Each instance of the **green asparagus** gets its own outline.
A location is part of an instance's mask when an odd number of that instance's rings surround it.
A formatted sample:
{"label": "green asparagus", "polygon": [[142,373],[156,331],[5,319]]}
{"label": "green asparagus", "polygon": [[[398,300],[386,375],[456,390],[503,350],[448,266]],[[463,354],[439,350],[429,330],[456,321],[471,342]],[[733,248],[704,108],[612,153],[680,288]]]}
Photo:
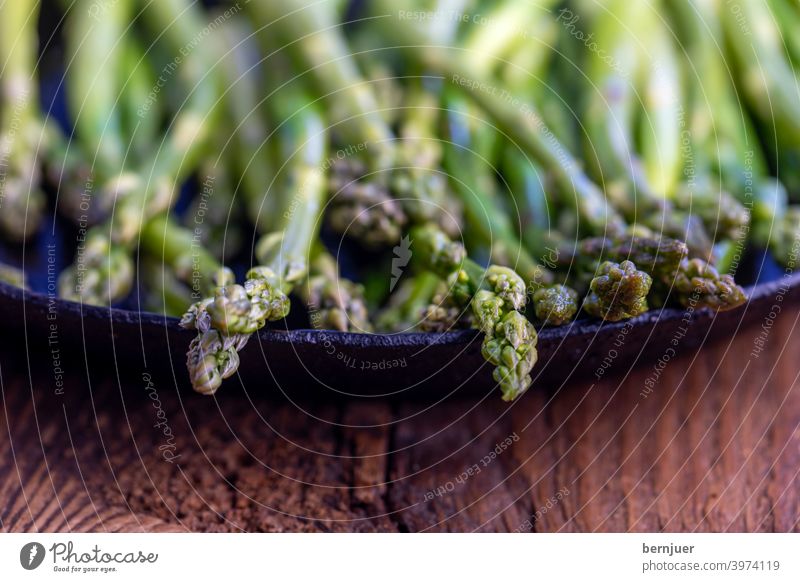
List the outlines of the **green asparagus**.
{"label": "green asparagus", "polygon": [[0,79],[0,179],[0,231],[11,240],[18,242],[31,237],[38,229],[45,200],[40,186],[41,174],[39,166],[39,144],[42,137],[42,125],[37,113],[38,91],[36,73],[38,35],[36,28],[40,3],[36,0],[20,0],[4,4],[0,27],[0,60],[3,64]]}

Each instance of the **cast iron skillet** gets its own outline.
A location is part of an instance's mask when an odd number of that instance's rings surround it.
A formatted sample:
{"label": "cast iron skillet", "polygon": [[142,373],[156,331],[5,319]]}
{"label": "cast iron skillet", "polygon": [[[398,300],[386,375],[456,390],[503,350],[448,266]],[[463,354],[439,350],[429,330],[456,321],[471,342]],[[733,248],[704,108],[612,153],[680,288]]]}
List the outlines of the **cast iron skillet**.
{"label": "cast iron skillet", "polygon": [[[451,394],[492,390],[491,369],[480,356],[480,334],[471,330],[434,334],[358,334],[306,329],[287,329],[283,323],[261,331],[244,349],[238,379],[249,392],[269,387],[319,394],[371,397],[444,397]],[[6,324],[17,331],[11,335],[28,353],[47,354],[29,358],[34,365],[87,369],[112,366],[126,374],[167,373],[177,386],[188,387],[185,369],[185,351],[194,333],[180,328],[177,319],[129,309],[90,306],[58,299],[53,286],[53,271],[47,272],[48,260],[38,260],[39,271],[29,271],[35,291],[24,291],[0,282],[0,312]],[[580,319],[567,326],[539,330],[539,361],[534,372],[534,387],[556,388],[571,380],[596,380],[626,373],[635,365],[650,366],[660,360],[669,360],[713,341],[724,340],[800,299],[800,273],[788,273],[772,268],[773,280],[748,287],[749,303],[737,310],[721,313],[704,310],[665,309],[652,311],[630,321],[612,324]],[[763,276],[768,270],[763,256],[748,258],[749,268]]]}

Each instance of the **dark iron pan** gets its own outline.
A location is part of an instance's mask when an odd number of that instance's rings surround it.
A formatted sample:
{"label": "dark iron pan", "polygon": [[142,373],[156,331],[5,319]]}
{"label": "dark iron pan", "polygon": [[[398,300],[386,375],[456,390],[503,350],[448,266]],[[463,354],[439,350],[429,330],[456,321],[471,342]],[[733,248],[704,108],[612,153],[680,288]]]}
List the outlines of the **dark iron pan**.
{"label": "dark iron pan", "polygon": [[[450,394],[492,390],[491,369],[480,355],[480,335],[472,330],[435,334],[358,334],[306,329],[287,329],[285,323],[261,331],[244,349],[238,378],[248,391],[274,388],[317,394],[371,397],[444,397]],[[772,274],[773,280],[748,287],[749,303],[737,310],[721,313],[704,310],[665,309],[652,311],[631,321],[612,324],[580,319],[567,326],[539,330],[539,361],[534,373],[534,387],[553,389],[574,380],[593,381],[627,372],[634,365],[651,365],[660,358],[671,359],[763,321],[776,307],[800,300],[800,274],[763,268],[768,264],[763,256],[748,258],[752,272]],[[129,309],[88,306],[58,299],[52,286],[53,270],[46,272],[47,261],[33,261],[46,271],[28,273],[37,284],[31,292],[0,283],[0,313],[16,344],[31,353],[51,353],[57,348],[60,366],[91,370],[112,366],[125,374],[164,373],[181,387],[189,387],[184,366],[186,349],[194,333],[180,328],[177,319]],[[54,356],[37,356],[44,360],[31,360],[34,365],[52,365]]]}

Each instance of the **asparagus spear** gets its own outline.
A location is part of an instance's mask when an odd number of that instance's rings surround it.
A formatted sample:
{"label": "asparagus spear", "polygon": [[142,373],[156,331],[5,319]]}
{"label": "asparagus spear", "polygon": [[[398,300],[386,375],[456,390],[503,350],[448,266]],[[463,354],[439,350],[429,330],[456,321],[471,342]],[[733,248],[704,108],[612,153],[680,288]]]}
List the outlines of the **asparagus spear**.
{"label": "asparagus spear", "polygon": [[165,268],[161,262],[154,260],[149,257],[143,257],[140,261],[138,276],[140,280],[144,282],[146,289],[144,293],[144,297],[140,303],[143,309],[155,313],[173,317],[181,317],[185,312],[188,306],[192,304],[191,291],[173,272]]}
{"label": "asparagus spear", "polygon": [[647,297],[652,283],[652,278],[646,273],[637,269],[634,263],[626,260],[621,263],[606,261],[600,266],[598,275],[591,281],[589,294],[586,298],[583,307],[590,315],[614,322],[634,317],[648,311]]}
{"label": "asparagus spear", "polygon": [[760,149],[756,146],[758,138],[743,104],[735,91],[731,76],[731,63],[725,59],[723,30],[714,10],[715,0],[691,0],[670,5],[680,31],[681,44],[687,54],[685,82],[690,89],[689,108],[685,116],[693,147],[692,152],[699,174],[704,174],[708,165],[718,174],[724,186],[741,200],[747,183],[754,176],[761,178],[767,174],[767,163]]}
{"label": "asparagus spear", "polygon": [[531,297],[534,307],[534,312],[537,318],[546,324],[558,326],[563,325],[571,321],[577,312],[578,306],[578,293],[572,288],[562,284],[553,284],[536,289]]}
{"label": "asparagus spear", "polygon": [[501,389],[504,401],[511,401],[528,389],[531,382],[530,372],[537,361],[536,341],[537,335],[534,327],[521,312],[527,301],[525,281],[511,269],[492,265],[485,269],[467,257],[463,245],[453,242],[437,227],[431,224],[413,229],[412,235],[416,248],[414,260],[424,268],[447,280],[450,287],[449,298],[455,306],[463,309],[470,308],[474,317],[474,325],[484,333],[482,352],[486,360],[495,366],[493,377]]}
{"label": "asparagus spear", "polygon": [[210,135],[219,115],[217,104],[218,77],[213,68],[213,55],[206,43],[202,42],[204,18],[198,7],[187,0],[163,0],[157,3],[139,0],[146,5],[142,12],[144,21],[156,35],[163,34],[175,54],[184,57],[177,61],[177,76],[189,90],[189,95],[170,125],[159,147],[138,173],[142,181],[141,186],[118,202],[112,222],[111,237],[118,244],[128,244],[134,240],[146,219],[170,208],[174,201],[176,189],[196,167],[206,149]]}
{"label": "asparagus spear", "polygon": [[219,387],[223,379],[233,373],[238,366],[238,351],[245,346],[250,336],[267,322],[281,319],[288,314],[289,304],[287,296],[308,275],[308,261],[317,235],[326,186],[323,167],[327,149],[326,127],[312,100],[296,86],[289,85],[271,98],[269,105],[276,119],[284,119],[275,131],[287,160],[277,178],[283,189],[280,230],[263,235],[256,247],[257,265],[248,272],[244,285],[229,285],[219,288],[213,298],[207,298],[194,305],[183,317],[182,326],[199,331],[189,351],[187,362],[194,389],[205,394],[213,394]]}
{"label": "asparagus spear", "polygon": [[465,312],[463,308],[454,304],[446,294],[437,294],[423,310],[417,325],[420,331],[431,333],[442,333],[456,329],[463,328],[470,328],[472,321],[469,311]]}
{"label": "asparagus spear", "polygon": [[[508,54],[499,65],[497,75],[509,89],[520,95],[531,92],[530,99],[535,103],[539,104],[546,85],[550,84],[552,77],[544,77],[547,69],[554,59],[553,49],[558,41],[560,26],[550,10],[546,10],[541,4],[528,7],[528,19],[521,25],[525,27],[522,33],[513,37],[516,41]],[[501,29],[497,29],[495,36],[501,38],[509,36],[503,34]],[[522,3],[511,3],[517,6]]]}
{"label": "asparagus spear", "polygon": [[[245,27],[232,23],[223,28],[227,49],[234,55],[235,67],[228,67],[230,87],[229,91],[231,115],[240,128],[234,136],[240,156],[250,157],[252,161],[245,168],[246,195],[258,229],[263,232],[281,228],[281,223],[273,216],[280,213],[279,203],[280,196],[266,190],[269,183],[274,182],[272,177],[266,178],[274,171],[269,156],[261,155],[269,150],[262,145],[268,131],[258,113],[259,104],[255,100],[258,90],[249,32]],[[335,260],[319,244],[314,253],[305,284],[299,285],[298,290],[310,307],[314,325],[328,325],[343,331],[352,329],[366,331],[370,329],[361,286],[339,276]],[[276,74],[269,76],[272,91],[276,92],[272,98],[286,103],[297,89],[277,86]],[[281,159],[294,154],[291,148],[296,147],[299,136],[282,140],[283,147],[276,152]],[[275,122],[282,122],[284,116],[295,112],[282,107]],[[269,62],[278,61],[278,69],[282,66],[280,54],[272,53]],[[281,96],[280,92],[289,90],[289,97]],[[277,188],[285,186],[281,181]],[[267,163],[259,164],[261,158]],[[250,168],[257,163],[259,168]]]}
{"label": "asparagus spear", "polygon": [[774,226],[774,232],[771,233],[770,240],[770,247],[776,259],[783,264],[793,269],[799,268],[798,245],[800,238],[800,207],[794,205],[786,210],[786,212],[781,215],[776,216],[777,223]]}
{"label": "asparagus spear", "polygon": [[[219,287],[233,281],[232,272],[223,266],[203,244],[195,231],[179,226],[167,214],[162,214],[149,221],[142,231],[141,238],[141,246],[147,255],[160,263],[163,268],[189,288],[193,301],[197,301],[202,297],[214,292]],[[189,306],[190,302],[182,305],[184,312]]]}
{"label": "asparagus spear", "polygon": [[791,64],[796,73],[800,68],[800,39],[797,35],[794,27],[800,18],[800,4],[795,0],[766,0],[780,29],[781,34],[780,39]]}
{"label": "asparagus spear", "polygon": [[182,227],[166,214],[162,214],[149,221],[142,230],[141,239],[141,250],[144,257],[139,273],[149,288],[147,303],[157,311],[172,315],[182,315],[195,302],[204,296],[214,292],[217,288],[234,282],[233,273],[219,262],[202,243],[196,231]]}
{"label": "asparagus spear", "polygon": [[[629,4],[615,0],[608,7],[596,12],[594,18],[597,35],[596,46],[604,47],[601,51],[588,51],[587,76],[590,84],[586,86],[583,122],[586,132],[585,150],[587,159],[594,165],[597,178],[603,181],[607,195],[615,206],[635,228],[645,227],[670,236],[685,238],[687,232],[698,233],[698,240],[693,242],[692,247],[696,254],[707,256],[711,251],[711,242],[684,213],[677,213],[669,197],[671,185],[665,178],[674,172],[676,149],[670,145],[676,132],[680,132],[679,120],[673,113],[679,102],[670,88],[674,67],[671,61],[659,62],[649,51],[650,44],[643,46],[646,35],[642,30],[658,29],[652,7],[644,3]],[[653,128],[644,117],[641,134],[649,144],[643,148],[648,157],[646,165],[635,151],[635,126],[638,112],[637,91],[643,79],[651,84],[646,97],[655,116],[655,129],[665,134],[664,144],[651,139]],[[664,161],[660,156],[660,147],[670,150],[669,170],[653,185],[652,180]],[[669,56],[667,38],[659,41],[659,50]]]}
{"label": "asparagus spear", "polygon": [[53,119],[46,119],[42,135],[43,147],[43,179],[58,191],[57,203],[60,211],[80,227],[95,223],[102,219],[102,211],[99,204],[92,204],[93,188],[95,180],[92,165],[78,144],[73,141],[69,141]]}
{"label": "asparagus spear", "polygon": [[[506,69],[519,71],[520,80],[510,78],[509,90],[530,102],[536,104],[542,118],[547,120],[548,126],[565,149],[570,152],[580,152],[578,122],[582,121],[577,118],[579,108],[569,101],[570,96],[579,92],[578,84],[568,70],[575,65],[568,53],[558,46],[557,41],[550,42],[547,38],[547,29],[536,33],[541,49],[537,51],[525,50],[525,46],[520,48],[521,56],[513,55]],[[558,24],[548,17],[542,17],[542,27],[547,26],[558,28]],[[533,56],[535,52],[544,54],[535,61]],[[527,80],[527,85],[518,85],[522,80]],[[502,78],[509,79],[507,72]]]}
{"label": "asparagus spear", "polygon": [[125,144],[131,160],[136,164],[145,163],[159,137],[163,121],[163,108],[159,100],[151,98],[151,92],[158,82],[158,78],[154,71],[152,62],[134,31],[129,28],[122,40],[122,61],[126,75],[119,98],[122,134],[128,137],[129,143]]}
{"label": "asparagus spear", "polygon": [[626,261],[630,261],[636,264],[637,268],[658,279],[672,276],[678,269],[681,263],[688,255],[687,245],[683,242],[665,237],[655,238],[648,238],[637,236],[628,236],[611,239],[597,238],[582,239],[577,246],[573,259],[578,263],[578,269],[592,268],[599,262],[609,261],[619,263]]}
{"label": "asparagus spear", "polygon": [[240,227],[242,215],[241,208],[236,202],[236,178],[230,174],[234,162],[232,152],[226,150],[228,139],[223,131],[213,137],[211,142],[216,148],[217,154],[210,155],[200,163],[198,194],[184,217],[184,223],[198,234],[201,242],[210,250],[225,260],[232,258],[241,250],[244,237]]}
{"label": "asparagus spear", "polygon": [[721,275],[713,266],[702,259],[683,259],[674,279],[674,288],[677,293],[678,299],[683,306],[705,307],[720,311],[730,310],[738,307],[746,302],[747,298],[743,289],[736,284],[732,276],[725,274]]}
{"label": "asparagus spear", "polygon": [[0,24],[0,60],[3,64],[0,80],[0,97],[3,109],[0,118],[0,231],[12,241],[22,241],[34,234],[39,225],[44,204],[44,196],[40,189],[40,174],[38,166],[39,142],[42,136],[41,120],[37,116],[38,91],[35,73],[37,61],[37,35],[36,28],[39,12],[39,2],[35,0],[21,0],[5,4]]}
{"label": "asparagus spear", "polygon": [[[377,101],[371,87],[363,78],[329,7],[324,5],[312,6],[310,0],[288,0],[282,3],[249,3],[248,8],[257,25],[281,36],[287,51],[308,70],[318,90],[327,101],[333,130],[348,145],[340,150],[347,163],[335,164],[332,185],[333,201],[329,219],[334,228],[358,239],[370,246],[381,246],[399,240],[406,218],[401,208],[392,198],[388,190],[389,173],[395,164],[394,134],[380,113]],[[280,51],[273,51],[269,58],[277,61],[276,66],[282,66]]]}
{"label": "asparagus spear", "polygon": [[265,198],[264,193],[272,177],[271,163],[262,164],[261,159],[265,158],[267,132],[258,108],[257,97],[258,93],[254,70],[257,65],[257,55],[253,55],[253,42],[249,29],[220,14],[213,21],[225,20],[206,41],[215,55],[216,63],[223,73],[228,88],[222,96],[223,108],[219,130],[210,137],[210,150],[200,165],[199,192],[185,218],[187,225],[201,235],[201,240],[216,254],[226,260],[236,255],[241,249],[244,236],[239,226],[243,215],[241,205],[235,200],[240,190],[244,192],[247,209],[252,211],[256,224]]}
{"label": "asparagus spear", "polygon": [[431,306],[440,303],[434,300],[441,281],[436,274],[426,271],[422,271],[402,280],[396,290],[391,294],[387,305],[378,316],[376,322],[377,328],[382,331],[397,332],[409,331],[415,328],[424,326],[426,312]]}
{"label": "asparagus spear", "polygon": [[[223,69],[227,87],[224,97],[227,114],[233,128],[232,135],[225,136],[226,148],[231,148],[231,157],[225,161],[231,169],[238,171],[240,178],[236,192],[241,192],[248,216],[259,232],[266,232],[280,228],[279,213],[277,207],[278,196],[269,187],[274,186],[275,168],[267,142],[269,131],[263,109],[262,87],[265,80],[260,74],[258,66],[261,58],[254,33],[246,23],[231,19],[220,27],[220,49],[224,55],[225,63]],[[220,159],[214,166],[225,165]]]}
{"label": "asparagus spear", "polygon": [[62,297],[93,304],[110,304],[124,296],[131,288],[133,270],[129,251],[147,220],[169,209],[175,202],[177,188],[195,168],[202,156],[217,115],[216,78],[207,46],[202,42],[203,19],[198,7],[187,0],[167,0],[151,3],[140,0],[143,4],[142,16],[156,35],[164,35],[175,54],[173,73],[190,89],[185,105],[181,107],[158,148],[154,148],[144,167],[134,174],[124,171],[105,186],[103,195],[115,197],[116,204],[112,215],[108,221],[92,228],[88,237],[95,242],[77,255],[75,264],[62,273],[59,284]]}
{"label": "asparagus spear", "polygon": [[77,138],[83,149],[93,159],[93,167],[99,180],[104,181],[114,176],[122,168],[128,149],[123,136],[122,112],[119,106],[121,89],[125,80],[125,37],[130,34],[132,0],[116,0],[105,7],[102,19],[87,17],[92,11],[94,0],[79,0],[71,6],[66,17],[66,49],[69,65],[68,70],[67,99]]}
{"label": "asparagus spear", "polygon": [[586,70],[588,81],[584,95],[585,103],[583,110],[582,122],[586,130],[584,152],[597,180],[607,181],[630,181],[629,187],[646,192],[648,196],[655,194],[646,177],[640,161],[634,152],[634,118],[636,111],[636,86],[640,74],[649,64],[643,50],[638,46],[639,40],[635,34],[639,27],[636,23],[646,17],[650,7],[645,3],[628,4],[620,0],[611,0],[604,9],[597,12],[592,24],[597,46],[603,48],[603,52],[587,51],[585,57],[587,61]]}
{"label": "asparagus spear", "polygon": [[366,143],[370,146],[369,167],[373,172],[390,169],[395,161],[391,143],[394,136],[380,115],[375,97],[368,84],[364,80],[337,24],[334,11],[326,4],[315,3],[310,0],[284,0],[280,2],[249,2],[247,8],[257,25],[264,28],[264,33],[281,37],[296,60],[308,69],[320,94],[330,101],[330,117],[332,122],[338,124],[336,130],[342,133],[346,141],[352,144]]}
{"label": "asparagus spear", "polygon": [[[673,205],[687,215],[699,217],[711,241],[740,240],[746,234],[750,215],[740,203],[720,187],[719,180],[713,176],[707,163],[702,141],[695,147],[692,141],[703,138],[703,127],[707,122],[702,113],[694,111],[694,102],[699,101],[700,95],[694,82],[685,108],[680,100],[679,62],[668,31],[661,19],[650,17],[640,29],[649,40],[648,49],[654,64],[649,70],[643,119],[648,121],[640,127],[640,138],[646,170],[659,191],[669,198]],[[726,79],[710,79],[719,84],[716,88],[717,94],[724,90]],[[679,174],[687,179],[678,185]],[[708,251],[699,254],[710,260]],[[677,232],[672,230],[668,233],[675,236]]]}
{"label": "asparagus spear", "polygon": [[303,284],[298,285],[298,292],[308,307],[312,326],[317,329],[331,329],[341,331],[370,332],[372,329],[363,295],[363,286],[340,276],[336,260],[319,244],[309,267],[309,276]]}
{"label": "asparagus spear", "polygon": [[330,191],[332,196],[331,207],[327,219],[334,230],[351,236],[370,248],[380,248],[399,241],[408,222],[408,218],[400,201],[394,198],[382,181],[369,179],[364,166],[356,161],[347,160],[334,166],[330,183]]}
{"label": "asparagus spear", "polygon": [[395,172],[392,182],[392,191],[395,198],[401,202],[406,215],[415,224],[436,220],[448,234],[455,236],[459,229],[460,209],[459,204],[449,192],[446,175],[441,170],[443,150],[437,130],[442,109],[436,96],[425,89],[422,78],[409,80],[405,103],[401,115],[397,153],[398,165],[404,167],[405,172]]}
{"label": "asparagus spear", "polygon": [[527,54],[532,58],[542,58],[547,52],[542,50],[530,50],[531,37],[537,38],[540,32],[548,33],[556,30],[551,26],[541,26],[545,23],[554,24],[553,20],[545,17],[555,2],[550,0],[533,5],[526,2],[507,0],[488,4],[486,13],[480,13],[480,23],[472,24],[463,41],[463,45],[470,52],[469,57],[475,71],[487,78],[507,57],[518,50]]}
{"label": "asparagus spear", "polygon": [[369,84],[374,95],[378,110],[385,123],[392,127],[396,126],[405,96],[405,87],[402,79],[393,72],[391,64],[386,59],[386,51],[376,51],[375,47],[380,46],[379,38],[367,24],[357,29],[353,34],[348,34],[351,50],[359,68]]}
{"label": "asparagus spear", "polygon": [[512,145],[508,145],[502,155],[501,167],[503,179],[512,198],[514,207],[520,213],[520,239],[533,256],[545,257],[549,252],[546,235],[553,227],[551,220],[551,204],[546,194],[547,176],[540,166],[522,154]]}
{"label": "asparagus spear", "polygon": [[[643,116],[639,128],[639,141],[645,173],[654,192],[668,198],[673,197],[685,161],[681,155],[682,118],[685,114],[683,107],[679,60],[669,31],[662,21],[663,5],[648,6],[643,18],[635,22],[640,39],[648,41],[646,47],[650,63],[645,68],[643,84]],[[625,6],[622,10],[629,12],[629,8]]]}

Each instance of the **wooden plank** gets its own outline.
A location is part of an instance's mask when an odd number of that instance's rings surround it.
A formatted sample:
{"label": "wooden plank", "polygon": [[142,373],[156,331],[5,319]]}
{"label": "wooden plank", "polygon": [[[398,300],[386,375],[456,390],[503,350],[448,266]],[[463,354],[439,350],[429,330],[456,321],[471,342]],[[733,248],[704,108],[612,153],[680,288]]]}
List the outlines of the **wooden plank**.
{"label": "wooden plank", "polygon": [[494,393],[470,400],[455,396],[440,402],[390,402],[375,400],[300,402],[264,397],[258,386],[247,391],[233,383],[212,399],[176,391],[166,376],[149,391],[142,375],[121,377],[98,371],[89,379],[70,369],[64,396],[54,397],[46,367],[33,366],[30,378],[24,355],[0,354],[3,413],[0,417],[0,527],[5,531],[795,531],[800,530],[800,310],[785,308],[770,330],[767,347],[757,358],[750,353],[762,330],[758,325],[741,331],[735,338],[671,360],[648,395],[641,391],[655,371],[650,363],[624,377],[535,391],[508,405]]}

